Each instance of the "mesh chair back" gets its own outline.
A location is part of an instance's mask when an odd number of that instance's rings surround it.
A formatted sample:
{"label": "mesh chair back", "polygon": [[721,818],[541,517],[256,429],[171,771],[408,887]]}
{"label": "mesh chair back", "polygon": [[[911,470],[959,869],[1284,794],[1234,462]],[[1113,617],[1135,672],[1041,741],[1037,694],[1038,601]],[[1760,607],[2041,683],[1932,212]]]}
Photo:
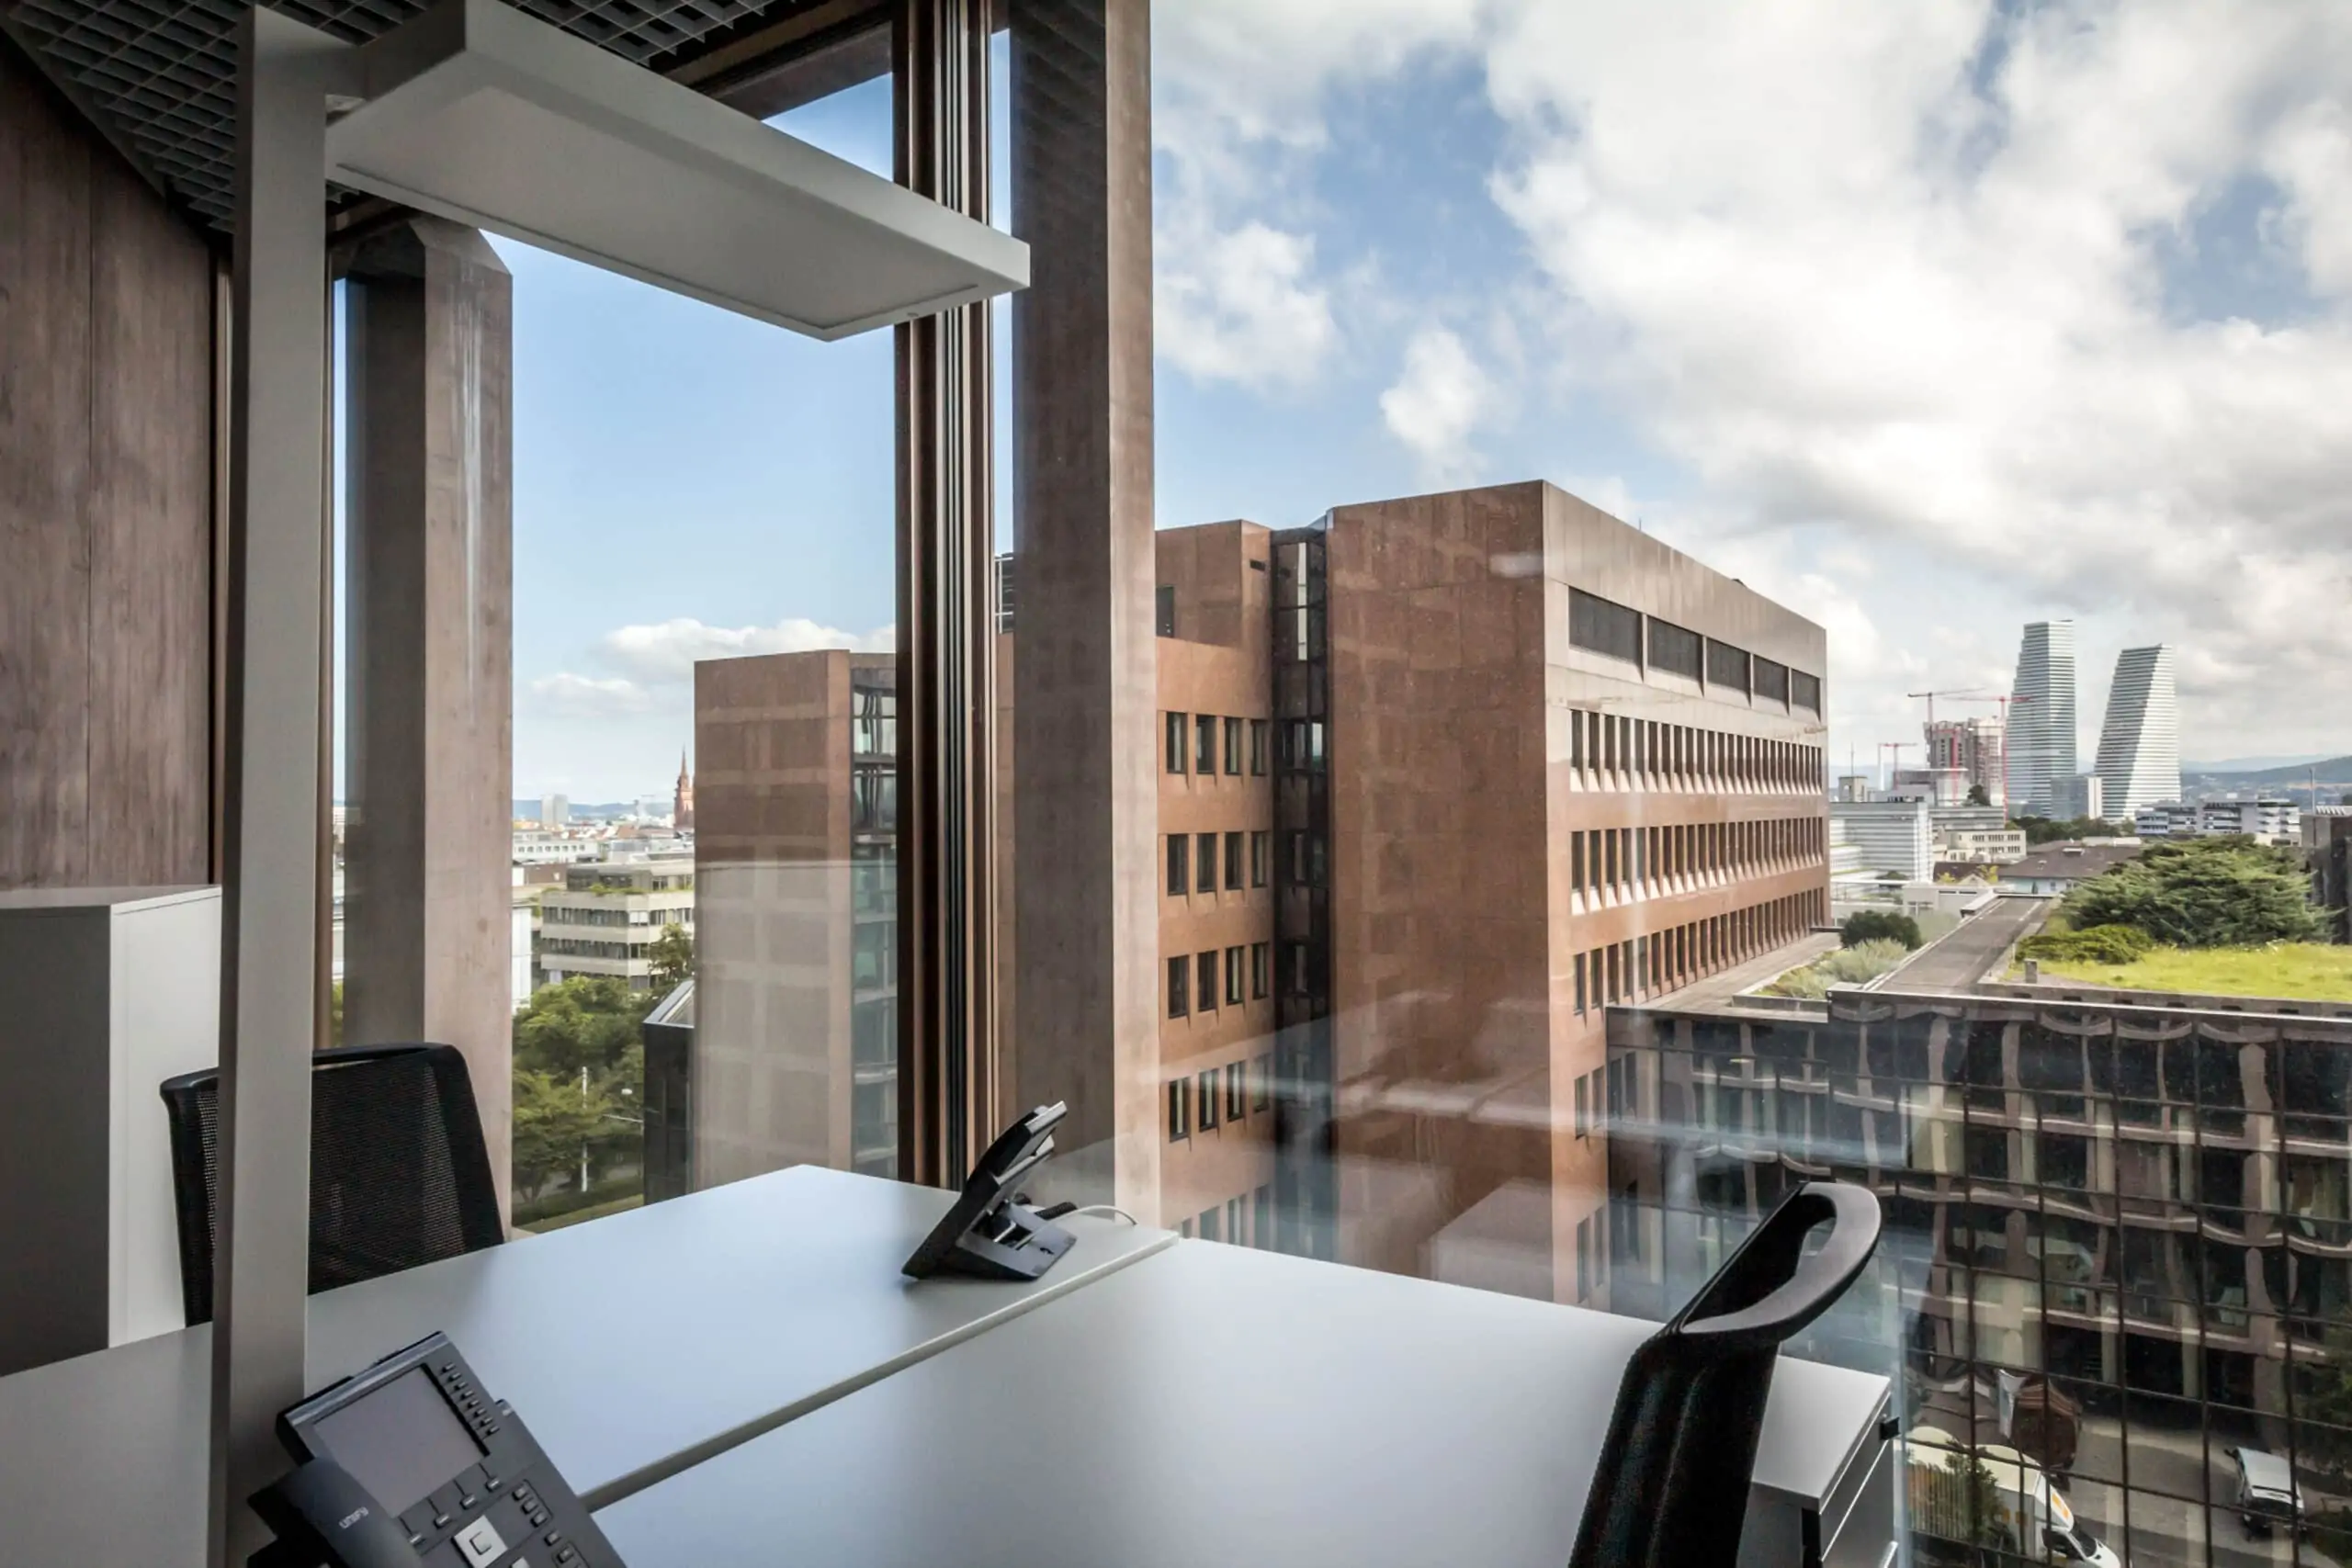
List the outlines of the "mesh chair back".
{"label": "mesh chair back", "polygon": [[[311,1088],[311,1155],[309,1289],[313,1293],[499,1244],[503,1238],[492,1178],[467,1067],[460,1054],[448,1045],[428,1043],[345,1047],[316,1054]],[[169,1079],[160,1089],[170,1123],[185,1309],[189,1325],[211,1320],[219,1201],[219,1077],[210,1069]]]}
{"label": "mesh chair back", "polygon": [[[1571,1568],[1735,1568],[1758,1447],[1778,1348],[1833,1305],[1869,1260],[1878,1239],[1882,1218],[1876,1197],[1859,1185],[1803,1183],[1783,1199],[1678,1314],[1636,1350],[1623,1376],[1571,1559]],[[1807,1235],[1826,1220],[1832,1227],[1818,1251],[1806,1252]]]}

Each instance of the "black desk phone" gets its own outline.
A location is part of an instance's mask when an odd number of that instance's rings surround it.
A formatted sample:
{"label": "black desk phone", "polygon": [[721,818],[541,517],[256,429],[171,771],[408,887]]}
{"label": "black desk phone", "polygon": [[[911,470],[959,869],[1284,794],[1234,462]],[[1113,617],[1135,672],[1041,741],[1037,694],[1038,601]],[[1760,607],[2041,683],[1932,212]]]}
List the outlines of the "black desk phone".
{"label": "black desk phone", "polygon": [[490,1397],[449,1338],[437,1332],[281,1413],[278,1436],[298,1462],[294,1472],[251,1499],[278,1542],[252,1560],[252,1568],[625,1568],[586,1509],[509,1405]]}
{"label": "black desk phone", "polygon": [[1021,1201],[1016,1185],[1054,1154],[1053,1130],[1068,1114],[1065,1101],[1034,1109],[1001,1133],[976,1164],[954,1205],[901,1268],[905,1275],[921,1280],[944,1271],[997,1280],[1033,1280],[1041,1276],[1074,1245],[1074,1235]]}

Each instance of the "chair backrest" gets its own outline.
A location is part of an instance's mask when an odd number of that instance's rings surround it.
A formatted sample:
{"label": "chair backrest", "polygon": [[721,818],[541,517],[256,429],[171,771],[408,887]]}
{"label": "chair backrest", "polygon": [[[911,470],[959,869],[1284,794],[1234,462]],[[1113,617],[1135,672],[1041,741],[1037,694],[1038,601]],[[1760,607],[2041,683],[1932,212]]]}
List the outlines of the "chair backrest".
{"label": "chair backrest", "polygon": [[[1636,1350],[1623,1376],[1571,1559],[1571,1568],[1731,1568],[1736,1563],[1758,1445],[1778,1348],[1824,1313],[1844,1292],[1871,1257],[1882,1227],[1878,1200],[1864,1188],[1844,1183],[1804,1183],[1785,1197],[1678,1314]],[[1825,1220],[1831,1227],[1822,1247],[1808,1255],[1805,1237]]]}
{"label": "chair backrest", "polygon": [[[311,1088],[311,1159],[309,1288],[312,1293],[499,1244],[503,1238],[492,1172],[464,1058],[450,1045],[424,1043],[342,1047],[316,1054]],[[186,1315],[190,1325],[211,1320],[218,1215],[220,1117],[218,1072],[210,1069],[166,1079],[160,1090],[169,1119]]]}

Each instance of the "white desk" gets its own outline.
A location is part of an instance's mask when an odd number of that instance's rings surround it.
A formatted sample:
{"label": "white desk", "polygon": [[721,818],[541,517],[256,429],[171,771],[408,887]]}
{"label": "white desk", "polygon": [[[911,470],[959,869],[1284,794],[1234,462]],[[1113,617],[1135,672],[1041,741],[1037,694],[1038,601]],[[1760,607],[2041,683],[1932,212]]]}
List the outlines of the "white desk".
{"label": "white desk", "polygon": [[[630,1568],[1200,1568],[1247,1562],[1339,1568],[1475,1564],[1482,1568],[1560,1568],[1567,1562],[1623,1363],[1652,1324],[1214,1244],[1188,1241],[600,1511],[599,1523]],[[1760,1443],[1744,1560],[1789,1562],[1809,1510],[1826,1546],[1883,1449],[1875,1429],[1889,1387],[1884,1378],[1783,1359]],[[1884,1525],[1863,1516],[1826,1560],[1879,1565],[1891,1537],[1891,1482],[1882,1467],[1873,1484],[1888,1503]]]}
{"label": "white desk", "polygon": [[[1071,1215],[1077,1246],[1044,1280],[1029,1284],[903,1280],[898,1267],[950,1203],[953,1194],[812,1168],[799,1168],[323,1294],[311,1302],[310,1383],[320,1388],[438,1327],[461,1346],[492,1393],[509,1400],[590,1506],[609,1502],[1125,1266],[1172,1242],[1170,1234]],[[195,1568],[201,1564],[207,1479],[210,1330],[201,1326],[0,1379],[0,1568],[83,1564]]]}

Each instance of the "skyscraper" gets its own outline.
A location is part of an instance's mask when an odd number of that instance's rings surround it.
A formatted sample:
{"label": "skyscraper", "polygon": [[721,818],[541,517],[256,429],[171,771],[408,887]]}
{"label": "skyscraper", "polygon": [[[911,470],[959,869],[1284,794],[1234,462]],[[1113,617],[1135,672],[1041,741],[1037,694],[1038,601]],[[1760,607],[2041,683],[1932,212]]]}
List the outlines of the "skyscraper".
{"label": "skyscraper", "polygon": [[2051,815],[2052,783],[2076,773],[2075,627],[2071,621],[2029,623],[2025,627],[2017,663],[2007,735],[2007,800],[2020,814]]}
{"label": "skyscraper", "polygon": [[2109,814],[2128,817],[2144,807],[2178,799],[2181,794],[2175,650],[2169,644],[2125,649],[2119,655],[2103,725],[2096,765]]}

